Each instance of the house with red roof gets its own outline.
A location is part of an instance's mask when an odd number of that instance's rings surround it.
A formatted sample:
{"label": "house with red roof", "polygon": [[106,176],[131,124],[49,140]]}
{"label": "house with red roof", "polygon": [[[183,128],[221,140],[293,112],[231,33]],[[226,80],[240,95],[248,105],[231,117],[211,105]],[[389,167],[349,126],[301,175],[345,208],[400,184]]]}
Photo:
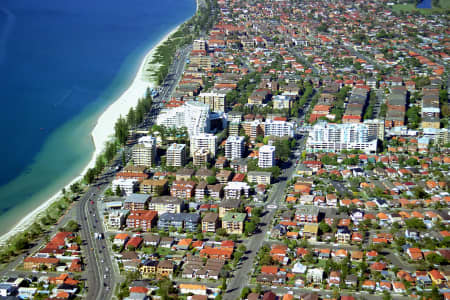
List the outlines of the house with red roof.
{"label": "house with red roof", "polygon": [[125,248],[128,249],[138,249],[141,245],[144,239],[138,236],[134,236],[136,237],[132,237],[126,244]]}

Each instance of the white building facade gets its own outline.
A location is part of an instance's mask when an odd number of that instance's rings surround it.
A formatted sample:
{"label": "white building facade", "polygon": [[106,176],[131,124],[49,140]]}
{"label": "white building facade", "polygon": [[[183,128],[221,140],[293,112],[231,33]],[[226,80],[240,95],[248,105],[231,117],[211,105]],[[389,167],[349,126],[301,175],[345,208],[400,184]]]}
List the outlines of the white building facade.
{"label": "white building facade", "polygon": [[263,168],[270,168],[274,166],[275,164],[275,146],[265,145],[259,148],[259,152],[258,167]]}
{"label": "white building facade", "polygon": [[178,167],[183,166],[186,162],[186,144],[182,144],[172,143],[167,150],[166,157],[166,165],[169,166]]}
{"label": "white building facade", "polygon": [[209,105],[196,101],[188,101],[181,106],[170,109],[164,109],[158,116],[156,122],[159,125],[171,128],[179,128],[186,127],[190,137],[191,136],[202,133],[208,132],[210,129],[210,121],[209,116],[210,112]]}
{"label": "white building facade", "polygon": [[116,179],[112,181],[112,190],[114,193],[117,189],[118,186],[124,194],[127,195],[133,194],[135,190],[137,190],[139,183],[139,181],[135,179]]}
{"label": "white building facade", "polygon": [[367,124],[358,123],[336,124],[332,124],[325,122],[317,122],[309,132],[308,140],[306,146],[308,152],[338,152],[344,150],[361,150],[367,153],[375,153],[377,149],[377,138],[369,139],[369,130]]}
{"label": "white building facade", "polygon": [[156,156],[156,138],[152,136],[145,136],[138,139],[138,143],[132,149],[132,158],[134,165],[139,165],[151,167],[154,164]]}
{"label": "white building facade", "polygon": [[278,120],[266,120],[264,124],[264,135],[266,136],[287,137],[292,137],[294,136],[295,128],[295,124],[291,122],[284,121]]}
{"label": "white building facade", "polygon": [[214,157],[216,153],[217,145],[217,138],[214,134],[206,133],[201,133],[203,134],[198,134],[190,137],[190,155],[193,156],[196,151],[202,148],[208,150],[212,158],[213,157]]}
{"label": "white building facade", "polygon": [[244,153],[245,140],[243,136],[229,136],[225,144],[225,157],[231,160],[238,159],[243,157]]}

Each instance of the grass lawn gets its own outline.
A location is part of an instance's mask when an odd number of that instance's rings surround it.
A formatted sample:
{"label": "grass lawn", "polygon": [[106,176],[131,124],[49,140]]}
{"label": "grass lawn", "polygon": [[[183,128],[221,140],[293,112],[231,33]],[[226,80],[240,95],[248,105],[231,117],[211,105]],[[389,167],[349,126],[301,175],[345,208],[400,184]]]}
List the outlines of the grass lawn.
{"label": "grass lawn", "polygon": [[172,250],[168,248],[158,247],[156,252],[162,257],[165,257],[166,255],[173,254],[173,251],[170,251]]}

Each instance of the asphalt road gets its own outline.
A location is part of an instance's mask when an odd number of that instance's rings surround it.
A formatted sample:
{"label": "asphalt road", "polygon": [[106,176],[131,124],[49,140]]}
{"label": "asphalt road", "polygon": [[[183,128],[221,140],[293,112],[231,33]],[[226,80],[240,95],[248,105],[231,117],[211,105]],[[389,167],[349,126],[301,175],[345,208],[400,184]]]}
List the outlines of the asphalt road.
{"label": "asphalt road", "polygon": [[[283,170],[282,174],[280,176],[280,181],[274,184],[273,185],[268,200],[265,204],[265,208],[258,228],[259,228],[258,232],[252,235],[245,243],[247,250],[245,257],[237,267],[223,297],[224,300],[234,300],[238,298],[243,287],[248,286],[249,278],[252,273],[254,261],[257,253],[264,243],[266,235],[269,231],[271,222],[274,218],[277,208],[269,209],[268,205],[274,205],[277,207],[283,202],[284,192],[286,188],[288,180],[291,178],[297,167],[297,166],[292,158],[292,163],[289,168]],[[302,147],[304,147],[304,140],[301,138],[299,151],[302,151]]]}
{"label": "asphalt road", "polygon": [[86,193],[81,198],[77,207],[77,220],[81,227],[80,234],[83,241],[84,253],[86,261],[86,269],[87,267],[86,277],[88,289],[87,290],[87,299],[111,299],[114,285],[116,281],[116,274],[114,274],[113,262],[105,239],[94,239],[95,232],[104,234],[104,230],[102,224],[102,220],[98,219],[98,215],[97,207],[94,203],[99,200],[101,192],[106,189],[113,177],[113,173],[111,172],[102,179],[103,183],[90,187]]}

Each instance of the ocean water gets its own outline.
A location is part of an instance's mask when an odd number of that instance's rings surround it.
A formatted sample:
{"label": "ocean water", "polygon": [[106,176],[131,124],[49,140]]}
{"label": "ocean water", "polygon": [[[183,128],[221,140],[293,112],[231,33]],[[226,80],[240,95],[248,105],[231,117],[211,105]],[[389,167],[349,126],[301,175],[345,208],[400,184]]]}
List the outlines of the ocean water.
{"label": "ocean water", "polygon": [[418,8],[427,9],[431,9],[432,7],[432,1],[430,0],[423,0],[419,2],[416,6]]}
{"label": "ocean water", "polygon": [[0,142],[0,234],[5,233],[27,213],[34,209],[78,175],[89,161],[94,149],[90,135],[98,117],[104,109],[130,85],[143,57],[166,33],[195,13],[195,0],[79,0],[75,1],[47,0],[3,0],[0,4]]}

